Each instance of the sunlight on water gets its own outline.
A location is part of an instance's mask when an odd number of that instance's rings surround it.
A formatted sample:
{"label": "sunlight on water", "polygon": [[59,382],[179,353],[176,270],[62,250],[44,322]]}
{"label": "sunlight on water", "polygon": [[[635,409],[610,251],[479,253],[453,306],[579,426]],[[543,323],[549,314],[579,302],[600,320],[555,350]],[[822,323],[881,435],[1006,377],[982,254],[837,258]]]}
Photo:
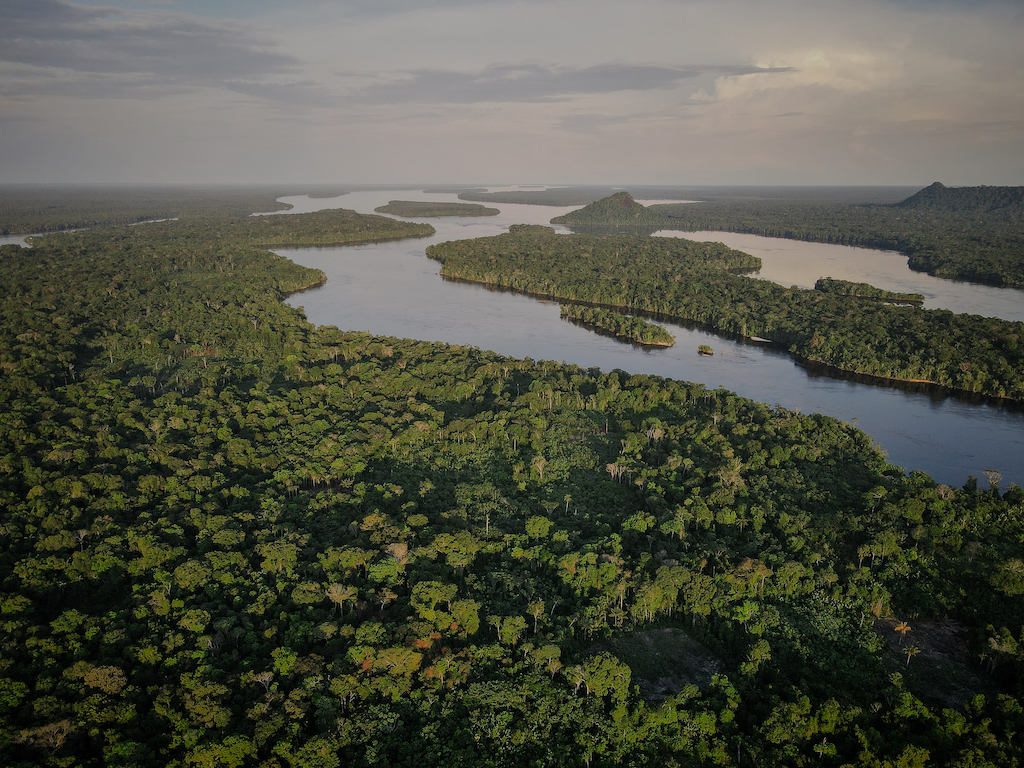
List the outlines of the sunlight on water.
{"label": "sunlight on water", "polygon": [[[498,204],[501,214],[491,217],[452,217],[428,219],[438,233],[428,238],[337,248],[280,250],[282,254],[306,266],[322,269],[329,275],[326,285],[292,297],[288,303],[303,306],[311,322],[377,334],[475,346],[510,356],[569,362],[580,366],[652,374],[726,388],[746,397],[807,413],[820,412],[855,424],[869,433],[887,453],[891,462],[908,469],[922,469],[940,481],[957,486],[988,469],[1000,469],[1006,483],[1024,484],[1024,413],[949,397],[833,378],[802,366],[773,346],[723,338],[705,331],[664,323],[678,340],[673,348],[648,350],[586,331],[559,318],[558,304],[476,285],[443,280],[438,274],[440,265],[426,257],[423,250],[431,243],[499,234],[515,223],[543,224],[573,208]],[[291,212],[343,207],[367,213],[391,200],[458,200],[454,195],[393,190],[355,193],[332,199],[281,198],[297,206]],[[906,263],[898,254],[848,248],[867,258]],[[697,354],[699,344],[708,344],[716,351],[712,358]],[[813,283],[817,275],[800,276],[800,284]],[[791,242],[770,240],[772,245],[787,247]]]}

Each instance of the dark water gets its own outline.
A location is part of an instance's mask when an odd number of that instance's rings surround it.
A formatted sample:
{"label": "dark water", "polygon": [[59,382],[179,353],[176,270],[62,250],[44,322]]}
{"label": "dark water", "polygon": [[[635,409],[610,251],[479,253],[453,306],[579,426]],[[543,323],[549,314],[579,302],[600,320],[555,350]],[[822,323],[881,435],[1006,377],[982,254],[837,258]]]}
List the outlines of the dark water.
{"label": "dark water", "polygon": [[[438,274],[439,264],[426,258],[423,250],[430,243],[498,234],[512,223],[543,223],[569,209],[502,204],[500,216],[484,218],[442,218],[429,220],[439,234],[429,238],[351,247],[279,251],[300,264],[325,270],[329,279],[325,285],[293,297],[289,303],[303,306],[311,322],[379,334],[475,346],[508,355],[659,375],[729,389],[743,396],[805,412],[821,412],[855,424],[873,436],[894,463],[909,470],[922,469],[941,482],[959,487],[971,475],[981,478],[983,470],[994,469],[1003,473],[1003,488],[1011,481],[1024,485],[1024,413],[988,404],[975,404],[951,397],[832,378],[799,365],[786,355],[762,345],[734,341],[701,331],[664,323],[678,340],[673,348],[645,350],[598,335],[559,319],[558,304],[469,284],[445,281]],[[293,212],[339,206],[367,213],[391,199],[424,200],[454,200],[454,196],[387,191],[350,194],[335,200],[283,199],[297,205]],[[851,263],[868,253],[874,271],[882,253],[848,248]],[[716,350],[713,358],[697,355],[698,344],[708,344]],[[906,270],[905,260],[895,254],[884,254],[893,258],[893,271]],[[820,264],[809,255],[807,271],[817,271]]]}

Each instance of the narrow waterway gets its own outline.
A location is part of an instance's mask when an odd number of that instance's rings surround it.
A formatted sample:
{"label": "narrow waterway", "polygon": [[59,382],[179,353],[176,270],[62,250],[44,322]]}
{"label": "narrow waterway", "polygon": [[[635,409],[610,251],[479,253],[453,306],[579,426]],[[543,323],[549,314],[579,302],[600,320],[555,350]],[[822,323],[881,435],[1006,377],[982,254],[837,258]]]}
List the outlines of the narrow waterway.
{"label": "narrow waterway", "polygon": [[812,289],[818,278],[825,277],[868,283],[882,289],[895,292],[917,293],[925,296],[924,307],[930,309],[947,309],[957,313],[967,313],[1024,322],[1024,291],[943,279],[909,269],[906,257],[896,252],[764,237],[747,234],[709,231],[693,232],[660,231],[656,235],[719,242],[762,259],[761,271],[750,275],[784,285]]}
{"label": "narrow waterway", "polygon": [[[977,404],[943,395],[833,378],[800,365],[784,354],[763,345],[725,339],[703,331],[665,324],[678,340],[674,348],[650,350],[632,346],[589,332],[559,318],[558,304],[440,278],[438,263],[426,258],[424,248],[432,243],[498,234],[514,223],[543,224],[572,208],[499,204],[500,214],[493,217],[428,219],[438,232],[429,238],[336,248],[290,249],[278,251],[299,263],[326,271],[328,283],[293,297],[289,303],[303,306],[311,322],[378,334],[475,346],[507,355],[660,375],[728,389],[749,398],[806,412],[821,412],[855,424],[873,436],[892,462],[909,470],[922,469],[941,482],[959,487],[971,475],[981,478],[986,469],[1001,471],[1004,483],[1024,484],[1024,413],[988,404]],[[291,213],[335,207],[350,208],[366,214],[391,200],[457,200],[454,196],[403,191],[352,193],[336,199],[281,198],[295,206]],[[905,259],[897,254],[846,248],[848,261],[892,259],[895,271],[906,268]],[[820,276],[842,276],[819,268],[821,264],[809,256],[806,277],[789,284],[812,284]],[[698,344],[708,344],[716,350],[713,358],[697,355]],[[876,280],[846,277],[888,288]],[[834,260],[836,246],[824,246]]]}

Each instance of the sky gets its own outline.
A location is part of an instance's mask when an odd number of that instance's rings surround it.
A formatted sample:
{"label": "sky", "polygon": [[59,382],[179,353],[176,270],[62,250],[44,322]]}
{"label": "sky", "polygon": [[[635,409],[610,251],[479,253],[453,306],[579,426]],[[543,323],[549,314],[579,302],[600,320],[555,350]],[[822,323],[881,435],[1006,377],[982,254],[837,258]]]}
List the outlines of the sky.
{"label": "sky", "polygon": [[1020,0],[315,0],[0,0],[0,183],[626,184],[915,185],[1024,185],[1024,3]]}

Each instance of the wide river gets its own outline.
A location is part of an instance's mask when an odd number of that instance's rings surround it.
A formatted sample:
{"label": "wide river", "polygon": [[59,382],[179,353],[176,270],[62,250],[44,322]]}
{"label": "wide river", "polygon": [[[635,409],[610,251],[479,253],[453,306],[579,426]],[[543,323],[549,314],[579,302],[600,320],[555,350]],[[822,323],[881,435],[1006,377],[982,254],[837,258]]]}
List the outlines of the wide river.
{"label": "wide river", "polygon": [[[493,235],[516,223],[544,224],[573,208],[496,204],[502,213],[494,217],[428,219],[438,234],[428,238],[333,248],[282,249],[278,252],[303,265],[321,269],[329,276],[325,285],[292,297],[290,303],[303,306],[310,322],[376,334],[475,346],[507,355],[664,376],[732,390],[745,397],[806,412],[820,412],[857,425],[871,435],[894,463],[908,470],[921,469],[940,482],[959,487],[973,474],[985,488],[984,470],[1001,471],[1003,489],[1011,482],[1024,486],[1024,411],[938,394],[833,378],[793,361],[788,355],[764,345],[738,342],[705,332],[665,323],[678,340],[673,348],[648,350],[603,337],[561,320],[557,303],[441,279],[438,263],[426,258],[423,250],[431,243]],[[871,283],[879,287],[926,294],[926,306],[1024,320],[1024,292],[945,281],[908,271],[905,257],[893,253],[724,233],[696,233],[694,239],[715,239],[758,256],[765,262],[759,276],[789,285],[812,286],[818,277],[827,276]],[[288,214],[342,206],[366,214],[391,200],[458,201],[454,195],[399,191],[356,192],[335,199],[280,198],[295,206]],[[704,342],[715,349],[714,357],[698,356],[696,347]]]}

